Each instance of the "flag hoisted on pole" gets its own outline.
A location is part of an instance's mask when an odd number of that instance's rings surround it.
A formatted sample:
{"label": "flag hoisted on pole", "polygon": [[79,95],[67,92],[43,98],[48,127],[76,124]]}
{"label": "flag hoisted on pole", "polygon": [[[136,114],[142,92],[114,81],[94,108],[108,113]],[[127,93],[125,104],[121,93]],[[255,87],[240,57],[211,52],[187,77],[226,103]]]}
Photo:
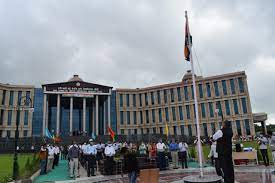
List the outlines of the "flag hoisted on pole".
{"label": "flag hoisted on pole", "polygon": [[168,139],[169,132],[169,128],[167,123],[166,121],[165,130],[167,137]]}
{"label": "flag hoisted on pole", "polygon": [[185,58],[186,61],[190,61],[191,65],[192,75],[193,88],[194,94],[195,112],[196,122],[197,133],[198,141],[197,146],[198,144],[199,157],[200,171],[200,175],[202,178],[203,174],[202,155],[202,147],[200,135],[199,117],[198,112],[198,105],[197,98],[196,85],[195,78],[193,61],[192,54],[192,38],[190,34],[190,32],[188,20],[187,11],[185,11],[186,24],[185,27],[185,46],[184,50]]}

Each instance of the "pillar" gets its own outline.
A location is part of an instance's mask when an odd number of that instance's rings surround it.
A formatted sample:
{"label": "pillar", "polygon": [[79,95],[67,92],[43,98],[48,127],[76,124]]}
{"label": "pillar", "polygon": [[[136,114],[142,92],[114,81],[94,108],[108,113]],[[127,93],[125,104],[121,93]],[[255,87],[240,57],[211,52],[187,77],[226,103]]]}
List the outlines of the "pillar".
{"label": "pillar", "polygon": [[46,106],[47,98],[47,94],[44,93],[44,94],[43,98],[44,96],[43,103],[43,124],[42,126],[43,130],[42,128],[43,137],[45,135],[46,125]]}
{"label": "pillar", "polygon": [[86,98],[83,98],[83,121],[82,130],[84,134],[86,131]]}
{"label": "pillar", "polygon": [[[112,96],[108,95],[108,127],[112,128],[111,127],[111,97]],[[137,115],[138,117],[138,113],[137,111]]]}
{"label": "pillar", "polygon": [[70,97],[70,116],[69,121],[70,131],[70,135],[72,135],[73,129],[73,97]]}
{"label": "pillar", "polygon": [[105,135],[107,130],[106,129],[106,118],[107,120],[106,115],[106,102],[105,97],[104,95],[103,109],[103,135]]}
{"label": "pillar", "polygon": [[99,104],[98,99],[98,95],[96,95],[96,105],[95,103],[96,107],[95,105],[96,109],[95,111],[96,121],[96,127],[95,132],[97,136],[99,134],[99,130],[98,125],[99,127],[98,123],[99,125],[99,118],[98,114],[99,110],[99,105],[98,107]]}
{"label": "pillar", "polygon": [[45,118],[46,122],[46,128],[48,128],[48,121],[49,107],[49,102],[47,98],[46,103],[46,120]]}
{"label": "pillar", "polygon": [[56,121],[56,135],[58,136],[60,132],[60,94],[57,94],[57,106]]}

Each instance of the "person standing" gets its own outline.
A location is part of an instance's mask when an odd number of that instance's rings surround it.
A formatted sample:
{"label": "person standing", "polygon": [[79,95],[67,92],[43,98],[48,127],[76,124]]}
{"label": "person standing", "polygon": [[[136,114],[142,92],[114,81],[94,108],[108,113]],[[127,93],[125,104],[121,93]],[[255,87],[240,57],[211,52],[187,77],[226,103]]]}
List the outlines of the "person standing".
{"label": "person standing", "polygon": [[48,145],[47,150],[48,148],[48,154],[47,167],[47,171],[48,173],[51,169],[52,171],[52,169],[54,165],[53,166],[54,158],[54,149],[52,145]]}
{"label": "person standing", "polygon": [[185,168],[188,168],[187,160],[187,156],[188,146],[184,141],[182,142],[180,142],[179,145],[179,156],[183,170]]}
{"label": "person standing", "polygon": [[212,143],[208,157],[209,158],[213,159],[214,161],[215,169],[218,176],[222,176],[221,170],[220,163],[218,159],[218,154],[216,150],[216,141],[212,142]]}
{"label": "person standing", "polygon": [[70,166],[70,176],[71,178],[78,177],[79,177],[79,168],[78,170],[79,163],[79,155],[80,153],[79,148],[76,142],[74,141],[72,146],[69,149],[68,153],[68,157],[70,164],[69,162]]}
{"label": "person standing", "polygon": [[275,165],[275,132],[273,132],[270,140],[270,146],[272,153],[272,157],[273,165]]}
{"label": "person standing", "polygon": [[59,163],[60,151],[59,147],[56,145],[54,147],[54,165],[52,166],[58,166]]}
{"label": "person standing", "polygon": [[268,140],[263,134],[261,134],[258,142],[260,151],[263,159],[264,161],[265,166],[269,166],[269,159],[267,150]]}
{"label": "person standing", "polygon": [[157,146],[157,151],[158,163],[160,170],[164,170],[166,165],[166,160],[165,155],[164,151],[165,153],[166,146],[162,141],[162,139],[160,139],[156,146]]}
{"label": "person standing", "polygon": [[142,156],[146,156],[146,152],[147,150],[146,146],[144,142],[142,142],[139,147],[139,154]]}
{"label": "person standing", "polygon": [[233,132],[232,130],[230,121],[227,121],[227,120],[223,122],[222,129],[218,130],[213,136],[213,140],[217,141],[216,152],[217,150],[218,156],[218,157],[221,167],[224,180],[225,183],[234,183],[234,170],[232,158],[232,142]]}
{"label": "person standing", "polygon": [[173,168],[176,169],[178,168],[177,163],[178,165],[178,152],[179,148],[177,143],[176,143],[174,139],[172,139],[172,141],[169,146],[169,149],[171,153],[172,159]]}
{"label": "person standing", "polygon": [[95,176],[96,155],[97,153],[96,147],[93,143],[93,139],[90,139],[89,142],[89,144],[85,146],[84,153],[88,163],[87,170],[87,175],[88,177],[93,176]]}
{"label": "person standing", "polygon": [[115,153],[115,149],[109,140],[108,143],[106,147],[105,148],[104,153],[106,157],[105,167],[105,171],[107,175],[112,175],[113,173],[113,156],[114,156],[116,152]]}
{"label": "person standing", "polygon": [[40,150],[39,152],[40,166],[40,175],[46,174],[46,167],[47,155],[47,151],[46,144],[43,144],[43,145]]}
{"label": "person standing", "polygon": [[129,182],[130,183],[136,183],[137,174],[138,170],[138,164],[135,151],[133,149],[129,148],[126,152],[124,156],[124,165],[126,172],[127,174],[128,172]]}

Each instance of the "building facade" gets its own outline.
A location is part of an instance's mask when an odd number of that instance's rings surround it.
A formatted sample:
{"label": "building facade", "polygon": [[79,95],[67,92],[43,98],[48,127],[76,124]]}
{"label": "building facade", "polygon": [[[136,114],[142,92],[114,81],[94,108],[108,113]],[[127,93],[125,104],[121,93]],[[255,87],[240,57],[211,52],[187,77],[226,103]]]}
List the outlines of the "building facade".
{"label": "building facade", "polygon": [[[192,75],[189,70],[184,76],[181,82],[160,85],[143,88],[131,89],[125,89],[119,88],[112,91],[112,87],[86,82],[76,75],[66,82],[46,84],[43,84],[41,88],[34,88],[34,86],[19,86],[4,84],[0,84],[0,137],[14,137],[15,132],[18,106],[18,99],[22,96],[26,96],[31,98],[33,102],[34,112],[20,109],[19,125],[20,137],[29,136],[38,136],[45,135],[45,130],[47,129],[54,134],[63,136],[86,133],[84,134],[104,135],[108,134],[107,126],[109,126],[119,134],[123,135],[146,134],[164,134],[166,123],[169,128],[169,134],[174,135],[196,136],[196,132],[194,102],[194,94],[192,84]],[[247,77],[244,71],[208,77],[196,76],[196,84],[198,103],[200,127],[202,136],[210,136],[220,127],[223,119],[231,121],[234,135],[255,135],[254,122],[250,101],[247,82]]]}
{"label": "building facade", "polygon": [[[168,125],[169,134],[174,135],[180,135],[195,136],[196,134],[194,95],[192,84],[192,75],[189,70],[184,76],[181,82],[167,84],[145,88],[131,89],[116,89],[117,128],[119,134],[161,134],[165,133],[165,126]],[[200,127],[202,136],[211,136],[215,131],[221,127],[222,118],[231,121],[234,135],[255,135],[252,112],[247,83],[247,77],[244,71],[208,77],[196,76],[196,86],[197,92]]]}
{"label": "building facade", "polygon": [[[34,99],[34,86],[19,85],[0,84],[0,137],[14,137],[16,128],[16,120],[19,120],[19,137],[26,137],[32,135],[32,116],[33,114],[31,110],[27,110],[31,107],[31,104]],[[26,102],[26,98],[30,98],[32,100]]]}

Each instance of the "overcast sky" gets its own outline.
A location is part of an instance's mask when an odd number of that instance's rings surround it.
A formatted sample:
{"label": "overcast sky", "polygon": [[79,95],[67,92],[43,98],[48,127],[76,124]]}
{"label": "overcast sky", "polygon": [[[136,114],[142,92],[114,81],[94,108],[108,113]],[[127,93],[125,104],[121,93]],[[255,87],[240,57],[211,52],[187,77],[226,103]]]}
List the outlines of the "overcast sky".
{"label": "overcast sky", "polygon": [[184,61],[183,53],[184,41],[184,11],[188,9],[190,26],[196,53],[201,67],[201,72],[198,68],[198,64],[195,65],[197,74],[207,76],[245,70],[248,77],[248,83],[253,112],[268,112],[269,122],[275,123],[275,97],[273,96],[275,89],[275,38],[274,34],[275,2],[271,0],[260,1],[246,0],[237,1],[233,0],[224,1],[218,0],[209,1],[205,0],[168,0],[164,1],[158,0],[89,0],[85,1],[75,0],[42,1],[36,0],[30,1],[0,0],[0,83],[31,84],[40,87],[42,83],[65,81],[76,73],[86,81],[123,88],[133,88],[180,81],[182,77],[190,65]]}

